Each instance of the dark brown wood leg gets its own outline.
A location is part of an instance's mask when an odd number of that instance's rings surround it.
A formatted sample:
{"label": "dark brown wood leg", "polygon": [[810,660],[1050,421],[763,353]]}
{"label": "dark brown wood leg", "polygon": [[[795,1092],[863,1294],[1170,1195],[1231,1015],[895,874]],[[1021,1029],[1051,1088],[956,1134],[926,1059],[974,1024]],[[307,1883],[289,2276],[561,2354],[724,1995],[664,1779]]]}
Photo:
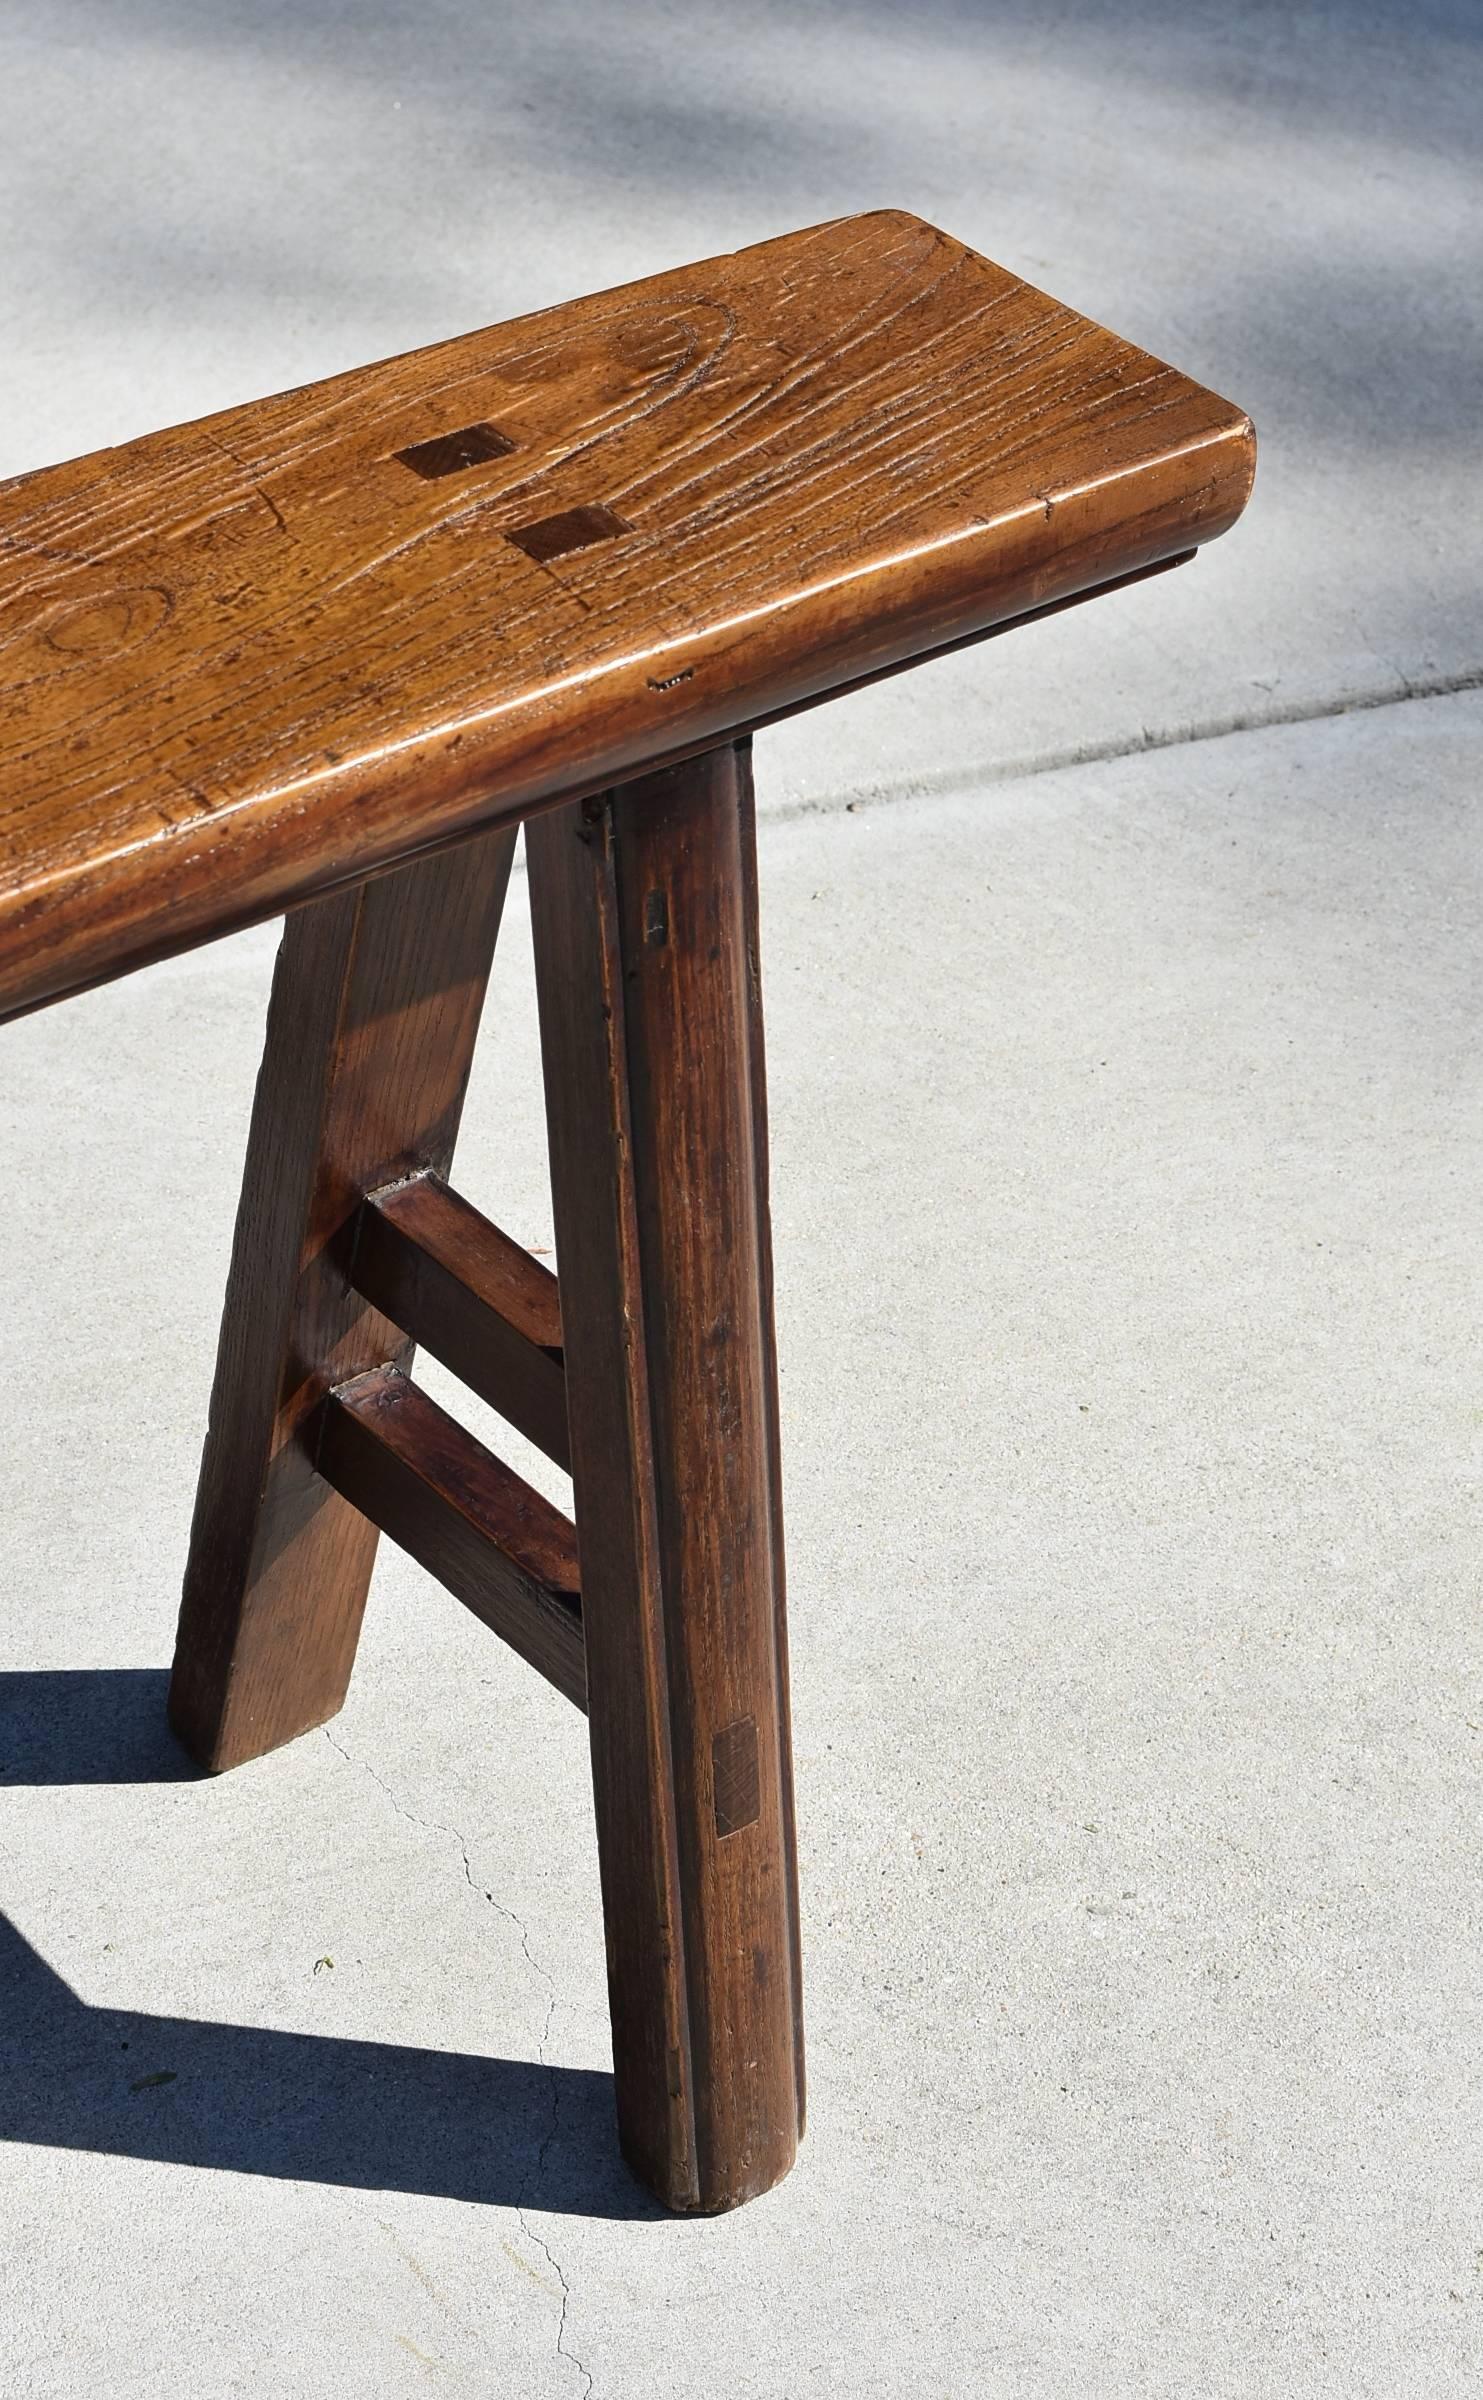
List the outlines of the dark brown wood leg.
{"label": "dark brown wood leg", "polygon": [[290,915],[277,965],[254,1109],[170,1689],[170,1721],[191,1755],[213,1771],[239,1764],[324,1722],[340,1709],[349,1683],[378,1529],[317,1475],[300,1436],[328,1386],[388,1361],[406,1365],[411,1345],[348,1285],[348,1237],[363,1193],[402,1176],[449,1166],[516,838],[502,831]]}
{"label": "dark brown wood leg", "polygon": [[749,750],[742,744],[527,825],[588,1675],[589,1709],[621,2139],[631,2165],[672,2208],[724,2210],[776,2183],[793,2161],[803,2117],[799,1952],[789,1738]]}

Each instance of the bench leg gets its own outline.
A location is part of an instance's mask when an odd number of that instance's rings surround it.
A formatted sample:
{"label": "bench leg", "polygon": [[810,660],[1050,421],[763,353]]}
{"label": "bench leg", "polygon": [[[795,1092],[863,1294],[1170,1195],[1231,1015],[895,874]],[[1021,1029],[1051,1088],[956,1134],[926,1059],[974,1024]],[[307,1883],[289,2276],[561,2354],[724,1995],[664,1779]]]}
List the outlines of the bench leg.
{"label": "bench leg", "polygon": [[799,1953],[785,1642],[765,1118],[749,748],[741,744],[527,824],[588,1675],[590,1725],[621,2141],[632,2167],[674,2209],[724,2210],[773,2185],[792,2164],[803,2120]]}
{"label": "bench leg", "polygon": [[498,832],[296,912],[288,918],[275,976],[253,1116],[169,1696],[170,1721],[190,1754],[213,1771],[239,1764],[324,1722],[340,1709],[348,1686],[377,1540],[376,1527],[319,1479],[297,1437],[329,1384],[410,1352],[402,1335],[348,1288],[344,1242],[362,1193],[422,1168],[447,1171],[513,855],[515,834]]}

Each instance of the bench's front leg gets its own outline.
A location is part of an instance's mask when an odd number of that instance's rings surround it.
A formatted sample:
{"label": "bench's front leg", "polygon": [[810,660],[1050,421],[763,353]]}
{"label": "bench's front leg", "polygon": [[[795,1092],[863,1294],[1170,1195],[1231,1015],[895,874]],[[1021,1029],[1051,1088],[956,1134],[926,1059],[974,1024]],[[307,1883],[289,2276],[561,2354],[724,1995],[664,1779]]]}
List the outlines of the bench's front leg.
{"label": "bench's front leg", "polygon": [[621,2141],[632,2166],[671,2208],[730,2208],[779,2180],[793,2161],[803,2117],[799,1949],[789,1733],[750,753],[743,743],[527,825],[588,1676],[590,1723]]}
{"label": "bench's front leg", "polygon": [[363,1193],[424,1168],[447,1172],[517,837],[499,831],[297,911],[288,918],[277,964],[253,1114],[170,1689],[170,1721],[190,1754],[213,1771],[237,1765],[322,1723],[339,1711],[349,1683],[378,1531],[315,1473],[300,1436],[328,1386],[386,1361],[408,1364],[411,1345],[349,1287],[347,1242]]}

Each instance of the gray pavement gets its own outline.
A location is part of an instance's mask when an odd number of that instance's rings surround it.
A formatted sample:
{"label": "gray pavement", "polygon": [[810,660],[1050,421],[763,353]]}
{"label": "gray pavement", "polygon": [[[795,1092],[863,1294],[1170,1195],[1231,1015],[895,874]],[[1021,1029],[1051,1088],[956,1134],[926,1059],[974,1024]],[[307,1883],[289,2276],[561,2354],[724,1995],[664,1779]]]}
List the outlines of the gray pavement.
{"label": "gray pavement", "polygon": [[[1479,1538],[1481,695],[1395,696],[1477,681],[1478,19],[1446,8],[984,7],[505,10],[17,2],[0,22],[0,473],[846,207],[912,205],[1252,406],[1265,450],[1249,519],[1191,571],[864,696],[759,741],[764,915],[812,2088],[806,2149],[780,2191],[716,2224],[650,2213],[611,2156],[601,1941],[580,1722],[405,1561],[384,1558],[350,1705],[331,1729],[217,1783],[186,1774],[159,1717],[274,931],[266,928],[4,1030],[0,1114],[7,1151],[4,1604],[0,1609],[0,2389],[19,2400],[146,2395],[827,2395],[1372,2400],[1474,2394],[1483,2368]],[[517,888],[471,1100],[458,1180],[517,1235],[549,1244],[528,949]]]}

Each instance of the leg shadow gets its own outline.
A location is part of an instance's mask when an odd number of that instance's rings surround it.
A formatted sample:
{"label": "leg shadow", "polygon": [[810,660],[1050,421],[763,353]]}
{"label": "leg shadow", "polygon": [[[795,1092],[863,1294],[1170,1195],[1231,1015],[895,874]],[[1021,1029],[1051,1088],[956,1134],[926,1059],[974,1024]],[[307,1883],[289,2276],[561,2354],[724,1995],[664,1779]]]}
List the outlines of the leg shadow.
{"label": "leg shadow", "polygon": [[164,1710],[169,1674],[162,1668],[0,1673],[0,1786],[157,1783],[198,1779],[199,1773],[169,1731]]}
{"label": "leg shadow", "polygon": [[[617,2153],[612,2077],[602,2072],[87,2006],[5,1918],[0,1916],[0,2139],[265,2176],[629,2220],[661,2218],[665,2212],[632,2180]],[[163,1727],[164,1672],[141,1670],[0,1676],[0,1784],[156,1781],[194,1774]]]}

